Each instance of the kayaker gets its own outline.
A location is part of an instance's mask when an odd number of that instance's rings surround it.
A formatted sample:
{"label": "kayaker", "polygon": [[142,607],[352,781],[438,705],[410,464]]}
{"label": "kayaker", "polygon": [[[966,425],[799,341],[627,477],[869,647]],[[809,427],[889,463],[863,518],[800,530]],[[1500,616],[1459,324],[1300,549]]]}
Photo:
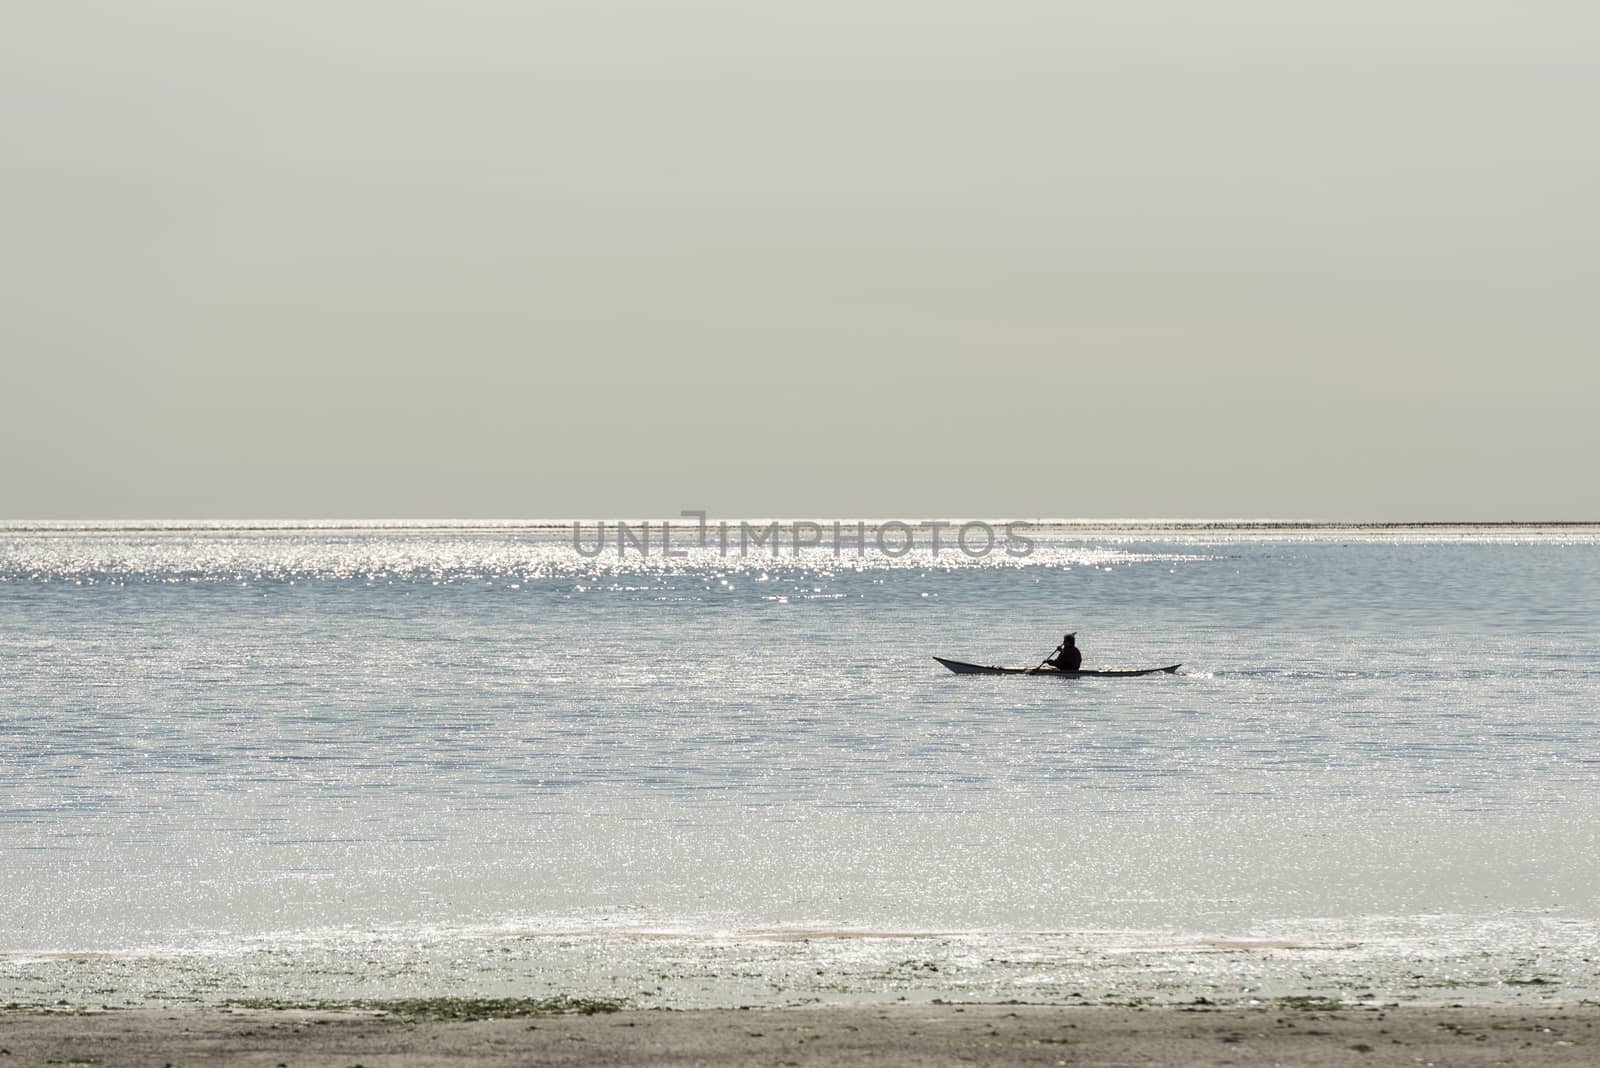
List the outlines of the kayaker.
{"label": "kayaker", "polygon": [[1068,633],[1061,644],[1047,662],[1058,669],[1064,671],[1079,671],[1082,661],[1082,656],[1075,644],[1075,633]]}

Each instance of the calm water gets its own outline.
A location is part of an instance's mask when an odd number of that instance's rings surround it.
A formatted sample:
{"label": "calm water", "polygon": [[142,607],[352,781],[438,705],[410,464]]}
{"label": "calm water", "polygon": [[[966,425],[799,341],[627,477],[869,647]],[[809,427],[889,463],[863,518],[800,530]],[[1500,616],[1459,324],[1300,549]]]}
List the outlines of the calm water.
{"label": "calm water", "polygon": [[[1463,539],[1086,536],[1046,539],[1029,559],[804,557],[586,560],[566,534],[488,530],[0,531],[0,953],[313,944],[376,930],[415,944],[445,931],[717,933],[796,927],[894,932],[1317,931],[1334,938],[1441,915],[1476,937],[1514,916],[1590,925],[1600,919],[1599,540],[1592,535]],[[1035,664],[1066,629],[1076,629],[1089,666],[1186,665],[1179,676],[1102,681],[950,676],[928,657]]]}

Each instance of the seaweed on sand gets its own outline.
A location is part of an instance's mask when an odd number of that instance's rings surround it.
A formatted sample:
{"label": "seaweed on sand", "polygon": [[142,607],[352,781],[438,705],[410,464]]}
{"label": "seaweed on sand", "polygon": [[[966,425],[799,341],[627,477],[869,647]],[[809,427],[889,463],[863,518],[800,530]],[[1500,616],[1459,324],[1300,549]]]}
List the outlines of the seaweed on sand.
{"label": "seaweed on sand", "polygon": [[629,1006],[625,999],[559,995],[541,998],[434,997],[298,1002],[263,999],[244,999],[228,1001],[227,1006],[237,1008],[315,1011],[323,1012],[346,1011],[378,1012],[416,1019],[454,1020],[471,1020],[559,1015],[591,1015],[621,1011]]}

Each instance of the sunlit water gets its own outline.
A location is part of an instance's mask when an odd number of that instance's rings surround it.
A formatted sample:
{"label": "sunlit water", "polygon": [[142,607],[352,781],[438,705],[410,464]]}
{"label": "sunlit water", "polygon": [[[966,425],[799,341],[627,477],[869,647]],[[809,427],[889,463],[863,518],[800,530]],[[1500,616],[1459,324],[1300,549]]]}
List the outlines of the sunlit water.
{"label": "sunlit water", "polygon": [[[139,998],[437,990],[586,988],[689,1005],[960,989],[979,997],[1247,989],[1280,959],[1285,991],[1315,953],[1337,951],[1350,986],[1383,986],[1443,958],[1466,987],[1542,975],[1540,986],[1588,989],[1600,932],[1599,539],[1589,533],[1472,538],[1045,537],[1031,557],[769,555],[582,558],[566,533],[493,530],[0,531],[0,992],[79,997],[95,982]],[[1029,666],[1069,629],[1077,630],[1088,666],[1186,665],[1178,676],[1107,680],[951,676],[930,655]],[[166,969],[202,957],[215,965],[199,986]],[[1266,939],[1243,966],[1222,939]],[[903,967],[909,956],[944,962],[937,975]]]}

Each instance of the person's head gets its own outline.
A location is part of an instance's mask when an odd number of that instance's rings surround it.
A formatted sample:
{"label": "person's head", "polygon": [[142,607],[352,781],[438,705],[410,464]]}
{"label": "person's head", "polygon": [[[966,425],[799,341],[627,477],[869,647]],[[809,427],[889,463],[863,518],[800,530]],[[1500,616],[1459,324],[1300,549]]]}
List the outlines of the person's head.
{"label": "person's head", "polygon": [[1063,644],[1067,646],[1071,646],[1075,644],[1075,633],[1067,633],[1064,638]]}

